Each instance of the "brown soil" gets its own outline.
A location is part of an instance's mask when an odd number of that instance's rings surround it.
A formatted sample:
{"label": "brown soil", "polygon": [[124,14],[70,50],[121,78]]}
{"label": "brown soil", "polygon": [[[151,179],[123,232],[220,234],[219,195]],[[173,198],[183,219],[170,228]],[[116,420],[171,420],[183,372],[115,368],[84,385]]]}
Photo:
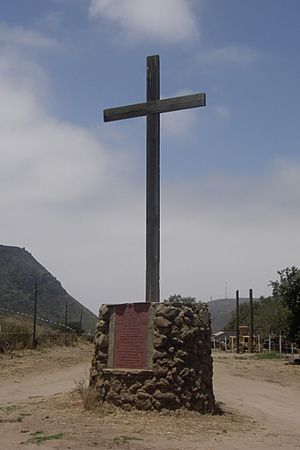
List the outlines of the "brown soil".
{"label": "brown soil", "polygon": [[[216,397],[226,412],[219,416],[202,416],[196,413],[160,413],[125,412],[115,409],[98,409],[94,411],[84,411],[78,393],[65,393],[75,388],[74,380],[80,380],[83,376],[87,376],[93,347],[87,343],[74,347],[55,348],[42,352],[32,351],[15,354],[12,358],[0,356],[0,450],[37,449],[37,444],[29,441],[40,439],[42,449],[72,449],[76,450],[95,449],[150,450],[249,449],[293,449],[300,448],[300,366],[285,365],[284,361],[262,361],[243,356],[237,359],[234,355],[217,353],[214,359],[214,384]],[[37,436],[32,433],[43,432]]]}

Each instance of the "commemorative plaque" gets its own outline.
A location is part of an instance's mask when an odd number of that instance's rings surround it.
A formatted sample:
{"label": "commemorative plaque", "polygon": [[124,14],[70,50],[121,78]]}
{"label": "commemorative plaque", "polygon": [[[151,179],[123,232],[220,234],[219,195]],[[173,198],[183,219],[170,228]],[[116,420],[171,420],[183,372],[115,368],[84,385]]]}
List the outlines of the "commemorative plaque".
{"label": "commemorative plaque", "polygon": [[151,322],[150,303],[137,303],[135,304],[130,304],[116,305],[113,320],[113,354],[111,360],[111,367],[117,369],[150,369],[152,365],[152,344],[152,339],[150,339],[152,327]]}

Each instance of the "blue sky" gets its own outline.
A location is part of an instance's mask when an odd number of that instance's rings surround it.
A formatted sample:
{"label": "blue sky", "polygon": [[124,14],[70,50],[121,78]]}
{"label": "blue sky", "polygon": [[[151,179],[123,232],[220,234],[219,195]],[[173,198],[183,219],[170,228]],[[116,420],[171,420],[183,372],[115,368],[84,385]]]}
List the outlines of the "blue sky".
{"label": "blue sky", "polygon": [[251,287],[256,295],[269,295],[268,280],[276,278],[276,271],[290,265],[299,265],[300,188],[299,73],[299,21],[300,5],[297,0],[253,0],[249,1],[223,0],[79,0],[2,0],[0,8],[0,135],[1,139],[0,178],[1,235],[3,244],[24,246],[59,279],[72,295],[95,311],[102,302],[144,301],[145,238],[145,122],[143,118],[107,124],[102,123],[103,108],[145,101],[145,61],[147,55],[161,54],[161,96],[166,97],[195,92],[207,92],[207,107],[161,116],[162,245],[161,286],[162,299],[175,292],[205,300],[224,296],[225,280],[231,297],[238,288],[245,297]]}

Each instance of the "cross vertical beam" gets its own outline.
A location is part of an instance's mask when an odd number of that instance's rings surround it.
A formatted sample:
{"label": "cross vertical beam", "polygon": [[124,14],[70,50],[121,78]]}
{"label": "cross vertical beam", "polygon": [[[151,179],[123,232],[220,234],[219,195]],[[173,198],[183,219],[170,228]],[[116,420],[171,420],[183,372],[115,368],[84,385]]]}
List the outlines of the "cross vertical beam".
{"label": "cross vertical beam", "polygon": [[[159,302],[160,290],[159,281],[160,263],[160,117],[159,113],[147,114],[147,141],[146,145],[147,149],[146,190],[146,302]],[[147,57],[147,102],[156,101],[160,99],[160,78],[159,55]]]}

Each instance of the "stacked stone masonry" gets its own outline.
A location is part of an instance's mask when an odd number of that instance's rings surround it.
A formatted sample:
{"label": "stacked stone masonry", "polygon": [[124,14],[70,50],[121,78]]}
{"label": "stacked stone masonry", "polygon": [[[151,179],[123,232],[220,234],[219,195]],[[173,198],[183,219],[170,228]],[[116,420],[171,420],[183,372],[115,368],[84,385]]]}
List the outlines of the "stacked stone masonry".
{"label": "stacked stone masonry", "polygon": [[199,303],[182,304],[176,303],[155,303],[150,306],[154,309],[154,316],[152,342],[153,362],[151,370],[120,370],[108,368],[109,327],[113,306],[103,305],[100,309],[99,319],[95,339],[95,350],[90,373],[90,385],[96,387],[100,401],[111,403],[128,410],[134,408],[142,410],[166,410],[185,409],[198,411],[202,413],[213,412],[215,408],[215,402],[212,383],[213,370],[211,352],[211,340],[210,317],[207,305]]}

